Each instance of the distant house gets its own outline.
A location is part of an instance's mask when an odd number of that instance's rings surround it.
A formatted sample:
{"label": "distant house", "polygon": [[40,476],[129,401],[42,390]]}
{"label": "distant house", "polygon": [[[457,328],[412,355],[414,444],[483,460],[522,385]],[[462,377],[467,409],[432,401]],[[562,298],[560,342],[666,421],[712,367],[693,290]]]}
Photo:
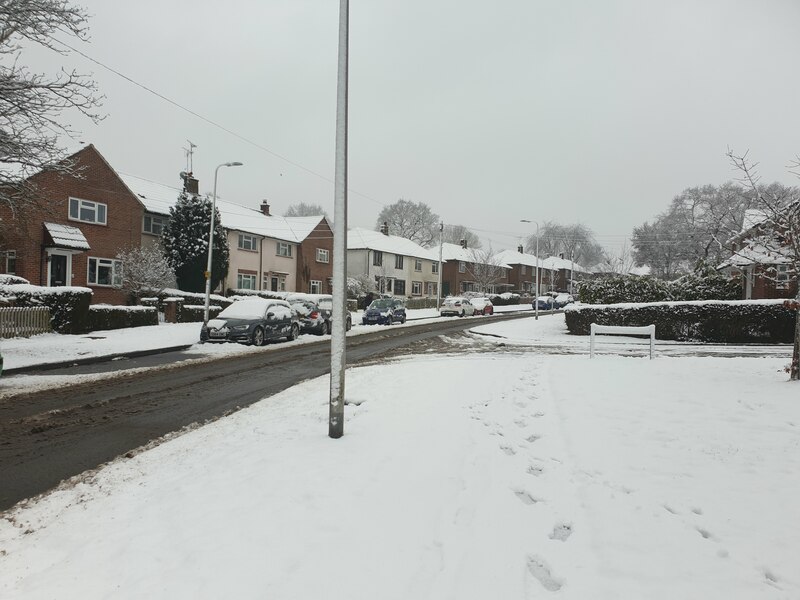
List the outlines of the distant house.
{"label": "distant house", "polygon": [[75,164],[79,176],[70,176],[43,170],[27,180],[36,186],[38,204],[33,208],[14,214],[6,206],[0,206],[0,222],[2,226],[2,240],[0,272],[19,275],[36,285],[52,287],[63,286],[79,286],[93,289],[92,303],[125,303],[127,298],[119,288],[124,266],[115,258],[121,249],[138,247],[141,242],[141,224],[145,210],[143,204],[93,145],[87,145],[67,158]]}
{"label": "distant house", "polygon": [[571,293],[577,289],[577,282],[583,278],[590,275],[590,271],[576,262],[561,257],[551,256],[542,260],[541,264],[543,283],[540,283],[540,290],[563,292],[567,292]]}
{"label": "distant house", "polygon": [[797,294],[798,283],[796,274],[792,272],[790,257],[778,247],[765,247],[763,239],[759,240],[763,235],[768,217],[761,211],[752,209],[745,212],[742,229],[730,242],[734,249],[732,255],[717,268],[730,276],[742,277],[742,299],[794,298]]}
{"label": "distant house", "polygon": [[480,249],[471,249],[466,247],[466,243],[461,244],[443,243],[442,248],[444,260],[442,286],[444,295],[458,295],[467,292],[502,293],[511,290],[514,286],[509,281],[508,273],[513,269],[495,255]]}
{"label": "distant house", "polygon": [[525,253],[523,248],[520,244],[516,251],[510,250],[505,250],[497,253],[496,258],[503,263],[511,267],[508,273],[508,281],[512,291],[527,295],[535,293],[537,264],[539,268],[538,284],[541,291],[543,280],[541,266],[542,261],[537,259],[535,255]]}
{"label": "distant house", "polygon": [[347,252],[347,271],[349,277],[366,276],[375,282],[375,289],[381,292],[403,297],[437,297],[439,259],[437,251],[427,249],[406,238],[361,228],[355,228],[348,231]]}
{"label": "distant house", "polygon": [[[299,217],[271,216],[269,204],[263,200],[260,210],[217,198],[216,204],[222,224],[227,232],[230,251],[230,262],[227,276],[221,290],[238,289],[322,293],[332,293],[332,262],[333,233],[328,219],[323,216]],[[142,228],[143,244],[156,243],[169,218],[169,211],[181,193],[181,188],[156,183],[129,175],[122,175],[123,179],[146,206]],[[188,179],[185,184],[186,191],[197,193],[196,180]]]}

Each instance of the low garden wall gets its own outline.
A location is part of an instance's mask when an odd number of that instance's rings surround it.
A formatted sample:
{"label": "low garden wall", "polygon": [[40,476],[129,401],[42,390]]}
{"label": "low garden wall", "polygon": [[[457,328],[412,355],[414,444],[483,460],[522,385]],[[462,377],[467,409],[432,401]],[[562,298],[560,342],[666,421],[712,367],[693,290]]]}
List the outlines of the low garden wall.
{"label": "low garden wall", "polygon": [[642,326],[655,324],[657,340],[695,341],[717,343],[789,343],[793,342],[796,312],[784,306],[783,300],[727,301],[702,301],[639,303],[596,305],[573,304],[566,307],[565,312],[566,325],[572,335],[589,335],[591,323],[615,326]]}

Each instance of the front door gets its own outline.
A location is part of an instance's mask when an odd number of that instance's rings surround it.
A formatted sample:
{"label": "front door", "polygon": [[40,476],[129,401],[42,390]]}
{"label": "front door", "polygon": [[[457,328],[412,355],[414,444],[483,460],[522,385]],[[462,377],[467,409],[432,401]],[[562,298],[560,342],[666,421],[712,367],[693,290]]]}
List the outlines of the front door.
{"label": "front door", "polygon": [[270,287],[271,291],[278,291],[279,280],[278,277],[277,277],[272,276],[270,281],[271,281]]}
{"label": "front door", "polygon": [[68,275],[68,256],[59,254],[50,254],[49,271],[49,286],[54,287],[68,285],[67,277]]}

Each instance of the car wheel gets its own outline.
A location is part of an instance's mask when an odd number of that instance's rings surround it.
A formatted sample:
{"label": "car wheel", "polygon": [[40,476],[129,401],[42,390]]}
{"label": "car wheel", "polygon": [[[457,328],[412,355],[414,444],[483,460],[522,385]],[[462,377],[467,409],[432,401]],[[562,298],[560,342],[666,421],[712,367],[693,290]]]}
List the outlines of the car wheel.
{"label": "car wheel", "polygon": [[324,321],[321,328],[321,332],[320,335],[326,335],[330,333],[330,325],[328,321]]}
{"label": "car wheel", "polygon": [[251,344],[255,346],[260,346],[264,345],[265,341],[264,330],[260,327],[256,327],[251,336]]}
{"label": "car wheel", "polygon": [[389,326],[393,325],[393,317],[391,316],[390,315],[387,319],[387,326]]}
{"label": "car wheel", "polygon": [[285,338],[289,341],[293,341],[296,340],[299,336],[299,327],[295,324],[293,324],[290,329],[290,335]]}
{"label": "car wheel", "polygon": [[350,317],[348,316],[346,323],[346,329],[347,331],[351,330],[352,326],[352,321]]}
{"label": "car wheel", "polygon": [[460,313],[458,313],[459,318],[460,317],[464,317],[465,315],[465,313],[463,309],[462,309]]}
{"label": "car wheel", "polygon": [[405,324],[406,323],[406,319],[407,319],[405,315],[404,315],[401,320],[401,324]]}

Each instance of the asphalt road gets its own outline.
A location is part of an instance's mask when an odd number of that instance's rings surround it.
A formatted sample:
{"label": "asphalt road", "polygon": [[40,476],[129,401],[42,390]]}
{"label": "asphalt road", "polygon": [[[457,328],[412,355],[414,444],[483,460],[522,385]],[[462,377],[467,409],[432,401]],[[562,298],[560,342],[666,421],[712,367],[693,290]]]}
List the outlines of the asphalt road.
{"label": "asphalt road", "polygon": [[[48,374],[108,371],[148,365],[169,366],[138,373],[122,373],[113,378],[15,396],[0,403],[0,512],[22,500],[47,491],[65,479],[78,475],[183,427],[219,417],[275,394],[301,381],[326,374],[330,365],[330,337],[315,343],[286,347],[276,344],[263,348],[254,348],[252,353],[206,362],[188,360],[185,354],[179,353],[137,358],[123,364],[109,363],[48,372]],[[432,338],[478,325],[475,319],[455,319],[446,322],[424,323],[411,327],[380,327],[373,333],[347,338],[347,365],[374,360],[404,347],[413,353],[415,344],[423,346]],[[529,317],[531,313],[494,315],[493,321]]]}

